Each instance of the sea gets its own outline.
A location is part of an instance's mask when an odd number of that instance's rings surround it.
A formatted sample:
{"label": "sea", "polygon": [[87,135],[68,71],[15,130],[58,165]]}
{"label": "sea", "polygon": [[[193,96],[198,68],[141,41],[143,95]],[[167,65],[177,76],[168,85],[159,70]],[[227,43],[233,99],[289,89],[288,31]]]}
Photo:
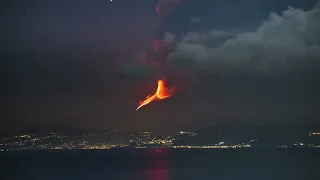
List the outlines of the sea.
{"label": "sea", "polygon": [[81,179],[92,180],[113,180],[117,179],[122,180],[218,180],[223,179],[238,180],[286,180],[299,179],[303,180],[312,179],[320,179],[320,149],[304,149],[300,148],[288,149],[261,149],[250,148],[246,149],[123,149],[101,150],[42,150],[26,151],[4,152],[0,152],[1,171],[0,180],[8,179],[31,180],[41,179],[39,180],[77,180]]}

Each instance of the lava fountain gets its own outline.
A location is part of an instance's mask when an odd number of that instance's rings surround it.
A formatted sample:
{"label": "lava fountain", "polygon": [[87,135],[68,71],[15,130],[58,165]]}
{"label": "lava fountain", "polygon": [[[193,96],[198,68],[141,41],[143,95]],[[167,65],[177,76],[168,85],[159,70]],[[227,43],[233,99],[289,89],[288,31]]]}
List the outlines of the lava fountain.
{"label": "lava fountain", "polygon": [[139,104],[139,106],[135,109],[137,110],[146,105],[154,101],[161,100],[168,98],[173,95],[173,91],[165,87],[164,81],[162,80],[158,80],[158,84],[156,92],[152,95],[148,95],[144,101],[140,101]]}

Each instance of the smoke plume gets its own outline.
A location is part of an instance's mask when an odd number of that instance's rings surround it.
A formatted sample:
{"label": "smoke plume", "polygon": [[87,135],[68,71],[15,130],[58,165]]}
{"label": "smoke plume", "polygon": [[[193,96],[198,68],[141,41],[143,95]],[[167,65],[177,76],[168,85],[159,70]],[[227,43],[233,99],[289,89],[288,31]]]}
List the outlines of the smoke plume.
{"label": "smoke plume", "polygon": [[236,70],[237,71],[264,72],[264,73],[290,71],[299,71],[320,70],[320,9],[319,3],[313,9],[306,11],[296,8],[290,7],[279,14],[275,13],[270,13],[268,19],[261,23],[257,29],[251,32],[237,31],[212,31],[205,34],[190,32],[178,46],[176,52],[172,55],[174,59],[185,57],[192,58],[195,67],[201,70],[210,71],[214,70],[228,72]]}

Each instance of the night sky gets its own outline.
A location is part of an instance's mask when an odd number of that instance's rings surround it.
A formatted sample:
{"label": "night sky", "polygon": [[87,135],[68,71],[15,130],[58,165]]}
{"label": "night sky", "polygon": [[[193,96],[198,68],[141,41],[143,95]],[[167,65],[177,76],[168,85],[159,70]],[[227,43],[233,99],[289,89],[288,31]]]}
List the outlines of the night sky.
{"label": "night sky", "polygon": [[[177,74],[183,76],[178,83],[183,84],[180,92],[167,101],[157,102],[139,110],[135,111],[138,102],[155,89],[156,81],[146,73],[138,76],[134,73],[126,73],[120,76],[119,72],[126,66],[139,66],[138,53],[142,51],[149,53],[152,37],[160,20],[155,11],[156,0],[85,0],[11,0],[1,6],[1,70],[4,74],[4,88],[1,92],[3,112],[1,116],[0,131],[33,127],[117,128],[154,130],[160,133],[180,129],[204,128],[220,122],[239,121],[251,124],[263,124],[274,121],[280,121],[305,123],[316,122],[320,117],[320,103],[319,68],[312,64],[313,69],[297,70],[273,75],[272,70],[267,74],[252,72],[237,72],[224,67],[218,72],[213,69],[200,72],[189,66],[184,72],[177,70]],[[233,0],[204,0],[203,16],[197,30],[205,33],[214,30],[234,30],[255,31],[268,16],[270,12],[280,12],[291,6],[308,10],[314,7],[316,0],[293,0],[289,1],[265,0],[247,0],[243,1]],[[320,39],[314,46],[320,47]],[[256,55],[257,62],[262,58]],[[228,72],[218,76],[221,71]]]}

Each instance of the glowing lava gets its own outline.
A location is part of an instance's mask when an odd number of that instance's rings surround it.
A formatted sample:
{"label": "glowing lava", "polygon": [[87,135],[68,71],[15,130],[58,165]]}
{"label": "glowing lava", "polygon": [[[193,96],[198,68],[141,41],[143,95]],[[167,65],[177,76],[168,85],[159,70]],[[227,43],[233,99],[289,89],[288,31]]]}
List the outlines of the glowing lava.
{"label": "glowing lava", "polygon": [[173,91],[169,92],[168,88],[165,87],[163,80],[158,80],[158,84],[157,89],[155,94],[151,96],[152,95],[148,95],[144,101],[140,101],[139,104],[139,106],[135,109],[137,110],[146,105],[152,102],[152,101],[161,100],[165,99],[171,96],[172,96],[172,92]]}

